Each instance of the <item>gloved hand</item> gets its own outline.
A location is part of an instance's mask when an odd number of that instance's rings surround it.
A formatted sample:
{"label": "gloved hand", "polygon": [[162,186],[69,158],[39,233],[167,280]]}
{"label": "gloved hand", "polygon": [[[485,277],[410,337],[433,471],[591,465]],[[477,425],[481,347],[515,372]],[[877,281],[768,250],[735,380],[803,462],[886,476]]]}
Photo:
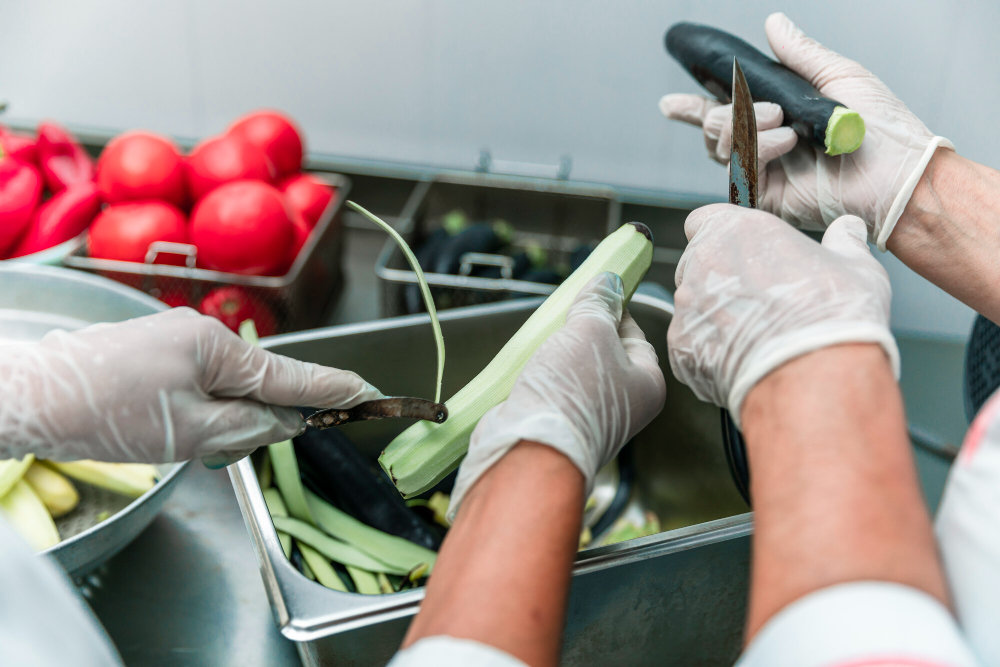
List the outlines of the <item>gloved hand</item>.
{"label": "gloved hand", "polygon": [[597,471],[617,454],[630,438],[649,423],[662,409],[667,388],[654,351],[631,316],[623,309],[624,291],[621,279],[613,273],[602,273],[589,282],[579,293],[568,312],[565,325],[538,348],[518,378],[507,400],[486,413],[474,430],[467,455],[461,465],[447,514],[452,521],[463,499],[481,475],[523,439],[543,443],[565,454],[584,475],[588,496]]}
{"label": "gloved hand", "polygon": [[295,408],[278,406],[351,407],[362,401],[382,397],[380,392],[353,373],[289,359],[249,345],[215,319],[186,308],[176,308],[165,312],[114,324],[99,324],[74,332],[54,331],[38,342],[0,347],[0,458],[20,458],[29,453],[51,460],[94,459],[116,462],[169,462],[225,452],[244,451],[290,438],[300,431],[304,422]]}
{"label": "gloved hand", "polygon": [[[772,212],[798,228],[823,230],[838,217],[849,213],[864,219],[868,226],[868,239],[884,251],[886,242],[937,147],[955,148],[949,140],[934,135],[878,78],[857,63],[829,50],[803,34],[783,13],[770,14],[765,24],[766,36],[778,60],[807,80],[824,95],[858,112],[866,123],[866,135],[860,148],[853,153],[832,157],[798,139],[791,127],[782,127],[783,114],[779,105],[763,102],[754,105],[758,129],[759,187],[759,208]],[[731,146],[731,107],[696,95],[673,94],[664,96],[658,104],[664,116],[702,127],[711,158],[728,165]]]}
{"label": "gloved hand", "polygon": [[767,212],[718,203],[693,211],[684,224],[689,243],[676,268],[675,313],[667,335],[671,369],[679,380],[690,387],[699,398],[728,408],[738,425],[743,401],[753,386],[773,370],[796,357],[827,346],[856,342],[874,342],[882,345],[898,378],[900,356],[889,327],[891,288],[885,269],[873,258],[865,241],[865,224],[857,217],[845,216],[831,223],[819,245]]}

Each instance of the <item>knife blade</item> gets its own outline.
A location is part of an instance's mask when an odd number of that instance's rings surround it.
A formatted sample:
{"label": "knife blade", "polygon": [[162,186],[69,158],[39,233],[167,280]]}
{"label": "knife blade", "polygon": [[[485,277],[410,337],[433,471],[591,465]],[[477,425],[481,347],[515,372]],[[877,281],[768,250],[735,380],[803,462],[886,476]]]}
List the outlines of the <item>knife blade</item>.
{"label": "knife blade", "polygon": [[758,163],[756,123],[752,97],[738,60],[734,56],[733,63],[732,92],[732,139],[729,172],[730,189],[729,203],[751,208],[757,208]]}
{"label": "knife blade", "polygon": [[[730,188],[729,203],[744,207],[757,208],[758,175],[756,122],[752,98],[745,77],[736,57],[733,60],[732,95],[732,138],[729,173]],[[737,489],[747,504],[751,505],[749,473],[745,442],[728,411],[724,407],[721,412],[724,450],[729,468]]]}

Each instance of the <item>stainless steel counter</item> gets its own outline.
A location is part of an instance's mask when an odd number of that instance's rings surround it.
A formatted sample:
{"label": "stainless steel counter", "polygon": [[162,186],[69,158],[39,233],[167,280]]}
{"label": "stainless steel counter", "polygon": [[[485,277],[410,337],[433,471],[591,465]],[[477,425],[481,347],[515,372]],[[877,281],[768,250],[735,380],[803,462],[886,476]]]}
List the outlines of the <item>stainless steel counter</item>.
{"label": "stainless steel counter", "polygon": [[120,651],[127,666],[242,667],[300,665],[294,646],[279,635],[272,618],[252,547],[226,470],[209,471],[199,463],[189,466],[162,513],[141,536],[88,579],[83,587],[90,603]]}

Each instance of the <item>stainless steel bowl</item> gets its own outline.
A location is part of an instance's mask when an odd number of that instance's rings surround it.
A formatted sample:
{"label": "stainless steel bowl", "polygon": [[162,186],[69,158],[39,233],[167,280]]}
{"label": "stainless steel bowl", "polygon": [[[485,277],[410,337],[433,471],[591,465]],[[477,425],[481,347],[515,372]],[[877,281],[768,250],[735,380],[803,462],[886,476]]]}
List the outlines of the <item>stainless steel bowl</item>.
{"label": "stainless steel bowl", "polygon": [[[731,480],[722,449],[717,407],[701,402],[669,373],[665,335],[673,313],[671,301],[637,293],[628,307],[654,347],[667,377],[669,401],[661,414],[633,442],[636,472],[631,494],[634,505],[658,514],[664,533],[580,552],[575,565],[564,640],[563,665],[731,665],[739,653],[748,582],[750,517]],[[348,664],[361,666],[385,664],[398,646],[425,593],[422,588],[377,597],[338,592],[309,581],[284,558],[251,464],[247,458],[229,469],[278,625],[285,637],[295,642],[304,665]],[[423,314],[272,337],[262,343],[269,350],[295,358],[355,370],[390,395],[433,396],[435,359],[429,319]],[[451,395],[477,374],[534,311],[540,299],[522,299],[442,312],[440,321],[448,349],[443,395]],[[372,458],[406,425],[400,419],[352,423],[343,429],[364,454]]]}
{"label": "stainless steel bowl", "polygon": [[[119,283],[73,270],[17,264],[0,264],[0,343],[38,340],[49,331],[59,328],[71,330],[99,322],[120,321],[165,310],[165,304]],[[159,512],[187,463],[160,465],[162,478],[151,490],[134,500],[87,485],[77,485],[81,495],[80,506],[55,522],[65,540],[43,552],[55,558],[72,577],[79,579],[117,553],[142,532]],[[102,512],[113,514],[107,520],[99,521]]]}

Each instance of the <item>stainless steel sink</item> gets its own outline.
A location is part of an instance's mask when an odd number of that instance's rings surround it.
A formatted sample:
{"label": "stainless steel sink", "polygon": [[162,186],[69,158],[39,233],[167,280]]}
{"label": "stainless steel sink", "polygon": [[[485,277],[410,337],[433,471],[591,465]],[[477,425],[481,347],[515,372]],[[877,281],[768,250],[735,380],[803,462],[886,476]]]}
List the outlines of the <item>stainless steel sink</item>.
{"label": "stainless steel sink", "polygon": [[[634,440],[636,475],[632,501],[657,513],[665,533],[581,552],[577,558],[565,634],[564,665],[731,665],[740,649],[748,580],[751,516],[732,483],[722,449],[718,409],[699,401],[670,374],[666,353],[666,332],[673,310],[671,302],[637,293],[629,309],[657,350],[669,386],[665,411]],[[335,592],[306,579],[284,559],[249,460],[243,460],[230,471],[277,622],[286,638],[296,642],[305,665],[384,665],[396,649],[423,596],[422,589],[375,597]],[[436,357],[427,316],[404,317],[279,336],[262,342],[271,350],[294,358],[355,370],[389,395],[432,396]],[[441,318],[447,353],[443,395],[450,396],[484,367],[541,302],[537,298],[446,311]],[[365,454],[374,458],[407,423],[387,421],[350,424],[345,430]]]}

